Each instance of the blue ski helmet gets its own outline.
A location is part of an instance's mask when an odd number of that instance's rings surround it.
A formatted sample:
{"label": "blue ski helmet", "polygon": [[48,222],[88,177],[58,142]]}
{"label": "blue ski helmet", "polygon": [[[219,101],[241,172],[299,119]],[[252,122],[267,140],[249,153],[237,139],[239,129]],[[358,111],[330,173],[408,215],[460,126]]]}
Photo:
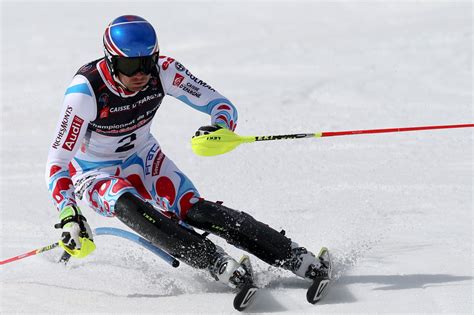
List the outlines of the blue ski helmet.
{"label": "blue ski helmet", "polygon": [[116,18],[108,25],[104,33],[103,38],[104,50],[107,62],[112,72],[114,72],[113,62],[112,61],[114,57],[118,58],[121,57],[130,58],[151,56],[159,53],[159,49],[157,37],[153,26],[143,18],[135,15],[125,15]]}

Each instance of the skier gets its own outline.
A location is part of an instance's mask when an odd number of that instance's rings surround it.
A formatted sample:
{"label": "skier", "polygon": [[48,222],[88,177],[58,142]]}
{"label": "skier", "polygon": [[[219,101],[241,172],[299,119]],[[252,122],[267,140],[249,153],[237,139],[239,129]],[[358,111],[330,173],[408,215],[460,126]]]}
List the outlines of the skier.
{"label": "skier", "polygon": [[[107,26],[103,38],[105,56],[80,67],[65,93],[62,110],[48,155],[46,170],[47,185],[59,213],[60,223],[55,226],[62,229],[60,245],[72,256],[83,257],[95,249],[90,227],[76,203],[76,199],[84,200],[93,210],[106,217],[116,217],[126,225],[173,256],[196,268],[207,269],[215,279],[234,288],[253,280],[248,262],[238,262],[206,237],[206,233],[212,233],[223,238],[229,243],[249,252],[271,265],[284,268],[303,278],[312,279],[318,275],[327,275],[328,271],[323,261],[279,232],[246,213],[228,208],[219,203],[203,199],[190,180],[163,152],[159,144],[150,132],[151,122],[165,95],[171,95],[197,110],[210,115],[212,123],[198,129],[195,136],[205,134],[222,128],[235,129],[237,124],[237,109],[231,102],[173,58],[160,55],[156,33],[151,24],[141,17],[128,15],[116,18]],[[201,236],[193,227],[206,231]]]}

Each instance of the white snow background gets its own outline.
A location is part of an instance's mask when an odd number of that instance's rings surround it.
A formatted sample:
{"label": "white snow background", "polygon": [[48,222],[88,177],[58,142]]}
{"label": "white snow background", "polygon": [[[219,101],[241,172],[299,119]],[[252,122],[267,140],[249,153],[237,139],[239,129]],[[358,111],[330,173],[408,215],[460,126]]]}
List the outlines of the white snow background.
{"label": "white snow background", "polygon": [[[78,67],[102,55],[101,36],[107,24],[118,15],[135,14],[145,17],[156,27],[162,54],[178,59],[195,74],[232,100],[239,110],[239,135],[258,135],[472,123],[472,3],[468,1],[229,1],[98,1],[90,2],[2,1],[1,12],[1,244],[1,260],[53,243],[61,233],[53,228],[58,218],[44,183],[44,165],[65,90]],[[325,299],[315,307],[305,301],[306,281],[271,267],[252,256],[257,282],[263,288],[250,313],[473,313],[473,201],[473,129],[455,129],[245,144],[228,154],[207,159],[193,155],[189,141],[196,128],[209,122],[208,117],[171,98],[166,97],[151,128],[167,154],[193,181],[203,196],[249,213],[277,229],[285,229],[289,237],[316,252],[324,245],[330,248],[334,257],[336,281]],[[183,264],[176,270],[148,251],[128,241],[110,236],[97,236],[97,251],[83,260],[71,260],[68,266],[58,264],[59,249],[1,266],[1,313],[238,313],[232,309],[233,291],[211,279],[205,271],[197,271]],[[103,218],[81,204],[92,227],[110,226],[127,229],[117,220]],[[212,239],[238,258],[243,253],[213,236]]]}

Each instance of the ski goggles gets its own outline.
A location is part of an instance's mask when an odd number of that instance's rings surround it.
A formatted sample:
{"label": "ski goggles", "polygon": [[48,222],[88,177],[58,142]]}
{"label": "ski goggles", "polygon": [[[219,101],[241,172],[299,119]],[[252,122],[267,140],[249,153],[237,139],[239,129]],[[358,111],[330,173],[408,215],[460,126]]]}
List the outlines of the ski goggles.
{"label": "ski goggles", "polygon": [[113,60],[114,69],[119,72],[129,77],[133,76],[138,73],[141,72],[147,75],[151,73],[152,69],[156,66],[159,57],[158,52],[150,56],[138,57],[114,57]]}

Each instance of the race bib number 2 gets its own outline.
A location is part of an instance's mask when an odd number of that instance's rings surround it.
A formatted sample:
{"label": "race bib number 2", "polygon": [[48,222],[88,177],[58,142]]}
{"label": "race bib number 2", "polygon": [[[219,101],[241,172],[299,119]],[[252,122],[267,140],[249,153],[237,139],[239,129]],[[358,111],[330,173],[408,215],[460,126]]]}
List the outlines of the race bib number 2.
{"label": "race bib number 2", "polygon": [[123,145],[118,147],[115,151],[117,153],[124,152],[133,149],[135,145],[133,142],[135,141],[137,137],[135,133],[133,133],[119,140],[118,143]]}

